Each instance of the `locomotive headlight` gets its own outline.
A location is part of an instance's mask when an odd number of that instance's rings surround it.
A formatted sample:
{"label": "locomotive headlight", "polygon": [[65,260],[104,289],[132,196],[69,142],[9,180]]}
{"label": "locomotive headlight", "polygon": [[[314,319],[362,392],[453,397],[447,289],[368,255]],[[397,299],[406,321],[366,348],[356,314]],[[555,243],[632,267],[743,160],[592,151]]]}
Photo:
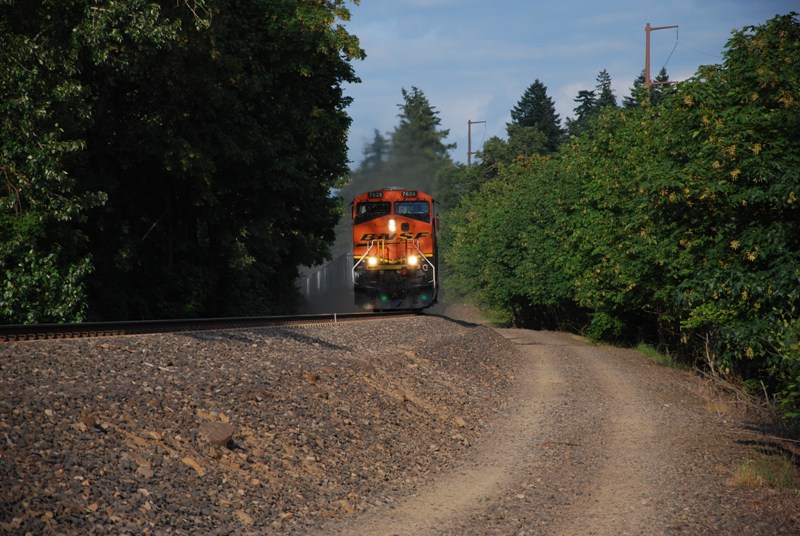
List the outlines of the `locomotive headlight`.
{"label": "locomotive headlight", "polygon": [[367,261],[368,265],[373,267],[378,265],[378,258],[376,257],[369,257]]}
{"label": "locomotive headlight", "polygon": [[388,222],[388,228],[389,232],[396,232],[396,227],[397,229],[396,222],[394,219],[389,219]]}
{"label": "locomotive headlight", "polygon": [[419,261],[417,256],[415,255],[409,255],[407,259],[407,262],[409,266],[417,266]]}

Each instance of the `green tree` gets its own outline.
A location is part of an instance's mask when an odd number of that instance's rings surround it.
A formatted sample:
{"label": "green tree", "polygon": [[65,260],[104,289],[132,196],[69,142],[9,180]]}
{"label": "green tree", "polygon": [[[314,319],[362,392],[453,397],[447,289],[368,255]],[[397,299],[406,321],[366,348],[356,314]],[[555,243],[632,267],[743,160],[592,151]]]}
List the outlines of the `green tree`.
{"label": "green tree", "polygon": [[[38,107],[52,113],[51,119],[33,125],[39,138],[52,131],[52,140],[74,140],[68,150],[51,151],[53,169],[60,174],[59,189],[81,201],[62,222],[82,251],[72,256],[84,267],[90,250],[94,273],[87,286],[90,318],[124,318],[263,313],[288,307],[298,266],[324,259],[339,206],[328,194],[331,186],[346,172],[345,139],[350,120],[344,111],[350,100],[342,94],[342,83],[357,81],[349,61],[363,56],[357,41],[336,22],[349,16],[344,1],[263,1],[178,2],[135,0],[128,2],[75,0],[54,3],[46,0],[35,4],[22,2],[3,8],[3,32],[19,35],[10,58],[23,61],[20,73],[37,69],[37,57],[20,55],[31,38],[43,58],[52,57],[53,68],[43,80]],[[22,203],[17,213],[1,220],[15,237],[29,209]],[[69,98],[70,106],[52,107],[49,103]],[[11,183],[9,198],[24,190]],[[101,207],[90,209],[105,195],[108,201]],[[43,249],[42,258],[53,259],[52,250]],[[60,191],[48,185],[45,198]],[[8,95],[23,94],[17,87],[10,87]],[[18,176],[19,163],[6,175]],[[23,88],[22,77],[9,82]],[[85,299],[79,282],[73,287]],[[4,145],[13,137],[4,134]]]}
{"label": "green tree", "polygon": [[668,157],[651,108],[621,109],[606,107],[592,122],[590,135],[581,136],[566,150],[562,151],[560,164],[570,183],[578,185],[574,212],[568,222],[569,234],[564,238],[563,247],[572,252],[564,268],[573,278],[575,304],[591,312],[587,333],[596,339],[632,341],[651,338],[663,339],[674,323],[673,309],[669,301],[676,285],[664,266],[675,257],[664,235],[671,225],[656,226],[652,221],[652,202],[645,194],[653,183],[660,183],[678,172]]}
{"label": "green tree", "polygon": [[572,308],[572,284],[570,275],[565,269],[565,258],[571,254],[562,245],[567,233],[566,218],[574,201],[570,194],[572,190],[561,173],[559,157],[532,156],[518,158],[508,163],[499,163],[497,176],[463,198],[457,208],[445,214],[443,221],[443,253],[447,266],[447,287],[469,296],[490,312],[495,320],[510,324],[552,328],[565,326],[559,323],[567,318],[563,312]]}
{"label": "green tree", "polygon": [[[449,150],[454,148],[456,144],[446,144],[444,140],[449,134],[449,130],[440,130],[441,120],[438,113],[421,90],[413,86],[410,92],[401,88],[403,103],[397,105],[400,110],[399,123],[387,138],[375,130],[373,140],[364,148],[364,158],[350,175],[347,183],[341,192],[342,199],[348,203],[357,195],[365,191],[390,186],[399,186],[428,192],[441,202],[440,197],[445,199],[443,206],[456,202],[462,189],[458,183],[460,175],[449,156]],[[337,239],[334,249],[339,255],[352,249],[352,243],[350,214],[346,211],[336,228]]]}
{"label": "green tree", "polygon": [[[347,16],[342,2],[251,1],[218,3],[208,26],[198,32],[188,11],[171,5],[168,12],[181,23],[181,36],[167,56],[154,55],[141,62],[141,69],[109,70],[102,65],[98,77],[119,90],[105,92],[114,103],[91,132],[103,154],[115,156],[113,162],[101,162],[119,179],[109,186],[112,203],[95,235],[97,242],[115,244],[96,259],[107,279],[99,279],[91,294],[103,316],[132,317],[276,312],[290,301],[298,265],[315,263],[324,258],[337,215],[337,203],[328,196],[329,190],[346,169],[345,138],[350,121],[344,110],[350,100],[343,96],[341,84],[357,80],[347,60],[360,56],[357,41],[334,22]],[[119,289],[125,294],[108,296],[107,288]]]}
{"label": "green tree", "polygon": [[[546,140],[545,147],[548,152],[555,152],[558,148],[562,135],[559,115],[555,111],[554,101],[547,94],[547,87],[537,79],[528,87],[521,98],[511,111],[512,123],[508,125],[509,130],[513,126],[525,128],[535,128],[545,136]],[[508,138],[512,137],[511,130]]]}
{"label": "green tree", "polygon": [[597,83],[594,90],[580,90],[574,101],[578,104],[573,110],[576,115],[574,119],[567,118],[567,133],[572,136],[576,136],[588,130],[591,120],[599,114],[605,107],[616,107],[617,103],[616,98],[611,87],[611,78],[608,72],[604,69],[598,75],[596,79]]}
{"label": "green tree", "polygon": [[364,148],[364,157],[361,164],[362,170],[369,171],[380,170],[385,164],[390,151],[390,146],[388,140],[375,128],[374,133],[373,141]]}
{"label": "green tree", "polygon": [[548,141],[545,135],[536,127],[526,127],[510,123],[507,127],[508,139],[504,140],[498,137],[492,137],[484,143],[482,150],[477,153],[479,163],[485,174],[486,180],[489,180],[497,175],[500,164],[508,165],[519,157],[526,157],[538,154],[547,154],[549,151],[547,147]]}
{"label": "green tree", "polygon": [[645,81],[645,70],[643,69],[639,76],[634,80],[633,85],[630,91],[630,95],[623,98],[623,108],[633,108],[639,106],[643,99],[645,89],[644,85]]}
{"label": "green tree", "polygon": [[[647,91],[644,85],[646,72],[642,70],[641,74],[634,80],[630,95],[623,98],[623,107],[628,108],[639,106],[647,97]],[[668,85],[664,83],[669,82],[669,77],[665,67],[662,67],[654,80],[657,84],[651,86],[649,98],[651,104],[657,104],[663,92],[668,91]]]}
{"label": "green tree", "polygon": [[450,130],[440,128],[441,122],[438,113],[420,89],[412,87],[410,91],[402,88],[403,103],[398,105],[400,109],[399,123],[391,134],[391,150],[388,161],[388,170],[404,185],[437,194],[437,187],[434,183],[434,177],[443,166],[450,164],[449,152],[457,145],[444,143]]}
{"label": "green tree", "polygon": [[[347,178],[347,182],[342,189],[341,194],[343,198],[350,199],[367,190],[377,189],[387,186],[387,180],[392,179],[392,174],[389,170],[389,156],[391,152],[391,140],[375,129],[373,140],[363,148],[363,158],[356,169],[351,172]],[[347,243],[351,242],[348,237]],[[353,245],[349,244],[348,249]]]}
{"label": "green tree", "polygon": [[446,167],[441,175],[439,196],[443,203],[443,208],[451,208],[456,206],[461,198],[479,189],[482,184],[495,178],[503,167],[509,165],[517,159],[538,155],[551,153],[557,150],[562,134],[559,117],[555,112],[553,103],[546,93],[546,87],[537,79],[527,90],[516,106],[511,111],[512,123],[507,124],[507,140],[496,137],[492,137],[483,144],[482,150],[476,153],[476,163],[472,166]]}
{"label": "green tree", "polygon": [[616,97],[611,87],[612,80],[610,75],[604,68],[598,75],[596,80],[597,84],[595,88],[597,96],[596,105],[599,110],[609,106],[616,107],[617,103]]}
{"label": "green tree", "polygon": [[578,104],[573,110],[575,114],[575,118],[567,118],[566,124],[567,128],[567,133],[572,136],[577,136],[588,129],[589,122],[598,110],[596,93],[591,90],[580,90],[574,101]]}
{"label": "green tree", "polygon": [[75,226],[87,217],[87,211],[104,200],[102,193],[86,191],[68,167],[86,147],[81,132],[88,122],[87,89],[81,82],[77,66],[79,47],[72,34],[71,19],[76,8],[73,2],[6,2],[0,5],[0,64],[0,204],[0,265],[3,269],[0,291],[0,322],[27,322],[80,321],[86,314],[85,281],[93,269],[86,238]]}
{"label": "green tree", "polygon": [[782,397],[799,393],[796,380],[778,377],[795,366],[797,355],[782,355],[777,349],[790,337],[797,315],[794,307],[800,262],[800,207],[797,202],[800,162],[800,145],[795,134],[800,127],[800,103],[795,97],[800,89],[800,25],[794,12],[736,32],[726,46],[723,65],[703,67],[696,78],[683,83],[661,102],[669,108],[671,154],[685,166],[680,176],[661,185],[655,206],[656,222],[679,222],[675,236],[683,266],[692,268],[677,288],[676,299],[681,307],[683,334],[702,350],[712,368],[739,374],[757,381],[771,379]]}

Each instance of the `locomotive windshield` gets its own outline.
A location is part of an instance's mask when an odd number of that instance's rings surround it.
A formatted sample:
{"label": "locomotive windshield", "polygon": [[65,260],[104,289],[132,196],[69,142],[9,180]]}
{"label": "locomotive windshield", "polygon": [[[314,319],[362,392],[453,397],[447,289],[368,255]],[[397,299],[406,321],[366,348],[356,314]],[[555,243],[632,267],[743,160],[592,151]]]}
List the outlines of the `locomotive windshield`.
{"label": "locomotive windshield", "polygon": [[369,221],[376,218],[390,214],[391,210],[391,206],[390,202],[385,202],[381,201],[379,202],[363,202],[357,204],[355,218],[355,223],[357,224]]}
{"label": "locomotive windshield", "polygon": [[400,201],[395,203],[395,214],[404,216],[426,222],[430,222],[430,206],[428,202],[424,201]]}

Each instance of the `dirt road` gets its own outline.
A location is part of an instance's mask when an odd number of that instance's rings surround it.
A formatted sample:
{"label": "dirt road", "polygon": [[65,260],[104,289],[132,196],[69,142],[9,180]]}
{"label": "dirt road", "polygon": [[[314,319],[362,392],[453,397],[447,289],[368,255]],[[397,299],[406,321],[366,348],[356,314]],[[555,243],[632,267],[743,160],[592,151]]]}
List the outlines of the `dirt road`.
{"label": "dirt road", "polygon": [[794,533],[798,527],[797,501],[772,507],[782,509],[777,518],[769,519],[767,502],[753,491],[733,484],[733,473],[751,453],[739,427],[732,426],[725,414],[732,409],[722,400],[710,395],[691,374],[662,368],[632,351],[590,346],[566,334],[505,329],[500,331],[526,358],[518,372],[514,405],[502,416],[503,424],[491,437],[484,438],[466,464],[444,475],[401,503],[357,520],[340,531],[349,534],[498,534],[609,535],[634,534],[757,534]]}

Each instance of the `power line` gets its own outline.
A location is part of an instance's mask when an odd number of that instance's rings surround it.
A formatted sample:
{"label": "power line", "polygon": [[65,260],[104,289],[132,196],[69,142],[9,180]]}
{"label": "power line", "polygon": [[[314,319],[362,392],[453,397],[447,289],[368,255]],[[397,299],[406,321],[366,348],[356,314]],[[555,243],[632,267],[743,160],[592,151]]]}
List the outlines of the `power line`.
{"label": "power line", "polygon": [[683,43],[677,43],[682,47],[697,53],[701,54],[718,59],[722,59],[722,57],[718,54],[714,54],[702,51],[688,46]]}
{"label": "power line", "polygon": [[664,64],[663,63],[662,69],[665,69],[667,64],[671,58],[671,57],[675,50],[678,44],[678,43],[677,39],[667,59]]}

